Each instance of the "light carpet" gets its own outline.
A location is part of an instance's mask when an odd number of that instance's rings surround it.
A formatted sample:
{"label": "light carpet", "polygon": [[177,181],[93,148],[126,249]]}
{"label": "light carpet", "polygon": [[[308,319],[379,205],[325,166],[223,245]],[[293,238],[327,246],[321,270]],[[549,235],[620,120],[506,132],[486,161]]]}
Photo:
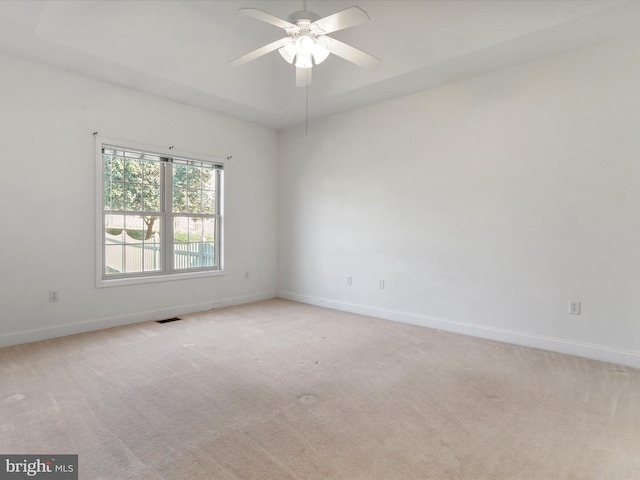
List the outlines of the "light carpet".
{"label": "light carpet", "polygon": [[161,324],[151,322],[0,349],[0,454],[78,454],[81,480],[258,479],[640,479],[640,370],[280,300],[270,300],[184,316],[180,321]]}

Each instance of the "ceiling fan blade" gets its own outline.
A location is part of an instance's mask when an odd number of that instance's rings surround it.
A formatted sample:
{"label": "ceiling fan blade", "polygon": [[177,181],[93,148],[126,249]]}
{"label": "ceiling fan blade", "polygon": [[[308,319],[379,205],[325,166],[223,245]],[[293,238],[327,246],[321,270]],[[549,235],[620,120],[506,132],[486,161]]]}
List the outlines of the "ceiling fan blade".
{"label": "ceiling fan blade", "polygon": [[312,75],[312,68],[302,68],[296,67],[296,87],[305,87],[311,83]]}
{"label": "ceiling fan blade", "polygon": [[259,48],[255,50],[230,61],[229,63],[235,66],[241,65],[258,58],[266,54],[279,49],[293,42],[293,39],[289,37],[286,37]]}
{"label": "ceiling fan blade", "polygon": [[253,8],[243,8],[238,10],[239,13],[243,14],[284,29],[292,29],[299,30],[299,27],[287,21],[274,16],[266,12]]}
{"label": "ceiling fan blade", "polygon": [[330,37],[323,37],[327,39],[327,47],[330,52],[348,61],[364,68],[371,69],[377,68],[382,61],[378,58],[373,56],[356,48]]}
{"label": "ceiling fan blade", "polygon": [[326,34],[368,22],[370,19],[369,15],[363,10],[356,6],[354,6],[341,11],[320,19],[312,23],[312,27],[318,27],[320,31],[319,34]]}

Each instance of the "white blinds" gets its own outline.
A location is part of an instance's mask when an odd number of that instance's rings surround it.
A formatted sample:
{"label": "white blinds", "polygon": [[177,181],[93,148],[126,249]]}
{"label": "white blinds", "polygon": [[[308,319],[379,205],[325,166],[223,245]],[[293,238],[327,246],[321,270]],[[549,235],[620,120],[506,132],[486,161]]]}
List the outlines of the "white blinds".
{"label": "white blinds", "polygon": [[164,162],[187,166],[209,169],[223,169],[223,165],[208,161],[179,157],[168,156],[164,154],[159,154],[115,146],[109,145],[103,145],[102,150],[103,155],[115,156],[116,157],[131,159],[156,162]]}

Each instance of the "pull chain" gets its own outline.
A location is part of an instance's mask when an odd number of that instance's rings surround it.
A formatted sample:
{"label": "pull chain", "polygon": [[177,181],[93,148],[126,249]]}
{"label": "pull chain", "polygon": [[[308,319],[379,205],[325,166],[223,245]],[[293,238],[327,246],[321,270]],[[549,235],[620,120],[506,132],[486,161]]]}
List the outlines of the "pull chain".
{"label": "pull chain", "polygon": [[308,82],[306,87],[304,87],[305,92],[304,93],[305,97],[304,102],[304,134],[307,135],[309,134],[309,85]]}
{"label": "pull chain", "polygon": [[[305,86],[305,135],[308,135],[308,104],[309,82],[309,73],[307,70],[305,73],[306,77]],[[307,11],[307,1],[303,0],[303,11]]]}

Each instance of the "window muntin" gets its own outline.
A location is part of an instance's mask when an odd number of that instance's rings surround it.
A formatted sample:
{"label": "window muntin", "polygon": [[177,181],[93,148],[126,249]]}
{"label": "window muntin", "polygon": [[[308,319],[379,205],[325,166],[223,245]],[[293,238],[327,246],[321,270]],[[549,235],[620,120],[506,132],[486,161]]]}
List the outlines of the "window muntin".
{"label": "window muntin", "polygon": [[221,200],[223,163],[158,154],[130,148],[102,144],[100,152],[101,159],[103,216],[101,238],[102,255],[101,268],[101,280],[147,277],[190,272],[218,272],[222,270]]}

